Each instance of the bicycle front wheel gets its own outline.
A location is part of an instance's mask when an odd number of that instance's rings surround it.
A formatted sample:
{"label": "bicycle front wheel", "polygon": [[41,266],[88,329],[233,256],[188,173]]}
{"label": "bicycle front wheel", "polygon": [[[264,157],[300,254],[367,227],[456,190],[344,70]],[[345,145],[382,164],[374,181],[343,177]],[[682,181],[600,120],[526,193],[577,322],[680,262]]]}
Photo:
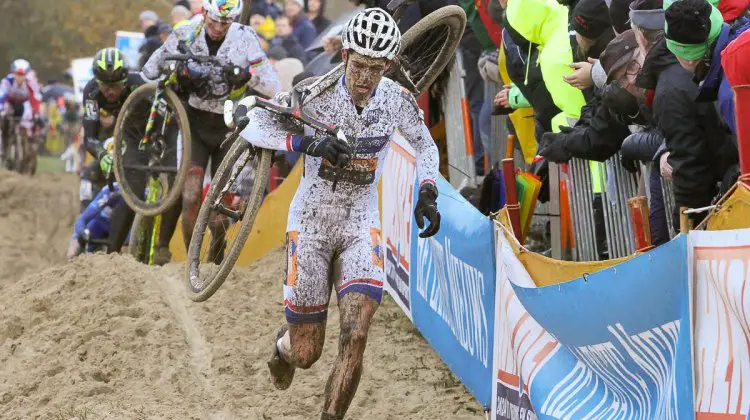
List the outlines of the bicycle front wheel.
{"label": "bicycle front wheel", "polygon": [[264,197],[272,159],[272,151],[265,149],[254,149],[244,139],[238,139],[232,146],[216,172],[200,210],[190,243],[187,256],[186,275],[188,294],[191,300],[198,302],[205,301],[213,295],[227,278],[238,258],[253,226],[254,221]]}
{"label": "bicycle front wheel", "polygon": [[25,156],[24,150],[25,151],[23,135],[21,130],[17,130],[14,136],[13,144],[14,148],[13,155],[13,170],[19,173],[23,173]]}
{"label": "bicycle front wheel", "polygon": [[154,217],[143,216],[137,213],[133,220],[130,232],[128,247],[128,252],[139,262],[145,264],[149,263],[151,251],[153,247],[152,241],[153,237]]}
{"label": "bicycle front wheel", "polygon": [[[191,132],[186,112],[177,95],[169,88],[164,89],[159,102],[153,103],[158,86],[154,83],[142,85],[132,92],[124,103],[116,122],[114,134],[114,171],[123,198],[130,208],[136,212],[145,216],[155,216],[164,212],[180,198],[183,185],[189,167]],[[157,182],[161,185],[159,197],[149,199],[146,190],[151,181]],[[146,130],[149,119],[154,122],[146,138]]]}
{"label": "bicycle front wheel", "polygon": [[447,65],[453,58],[459,42],[464,32],[466,21],[465,12],[459,6],[450,5],[439,9],[423,18],[405,33],[402,38],[402,44],[399,59],[408,77],[416,88],[419,95],[428,89]]}

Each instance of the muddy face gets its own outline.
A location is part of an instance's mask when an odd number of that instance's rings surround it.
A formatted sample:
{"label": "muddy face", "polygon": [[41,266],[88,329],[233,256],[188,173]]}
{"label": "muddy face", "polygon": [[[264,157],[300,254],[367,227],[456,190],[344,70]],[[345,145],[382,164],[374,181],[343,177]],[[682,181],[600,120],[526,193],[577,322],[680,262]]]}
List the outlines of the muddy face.
{"label": "muddy face", "polygon": [[212,40],[217,41],[224,39],[233,21],[228,21],[224,22],[215,20],[209,17],[205,11],[204,13],[204,26],[205,30],[208,35]]}
{"label": "muddy face", "polygon": [[342,50],[342,57],[346,65],[345,70],[346,84],[349,91],[356,106],[361,107],[365,106],[375,90],[391,62],[383,58],[373,58],[361,55],[353,51]]}

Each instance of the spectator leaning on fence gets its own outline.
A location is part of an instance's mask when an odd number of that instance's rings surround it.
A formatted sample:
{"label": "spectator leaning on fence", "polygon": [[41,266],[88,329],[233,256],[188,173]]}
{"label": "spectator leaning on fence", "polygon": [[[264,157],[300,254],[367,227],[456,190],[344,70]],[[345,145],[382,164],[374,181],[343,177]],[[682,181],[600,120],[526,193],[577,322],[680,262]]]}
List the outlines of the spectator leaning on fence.
{"label": "spectator leaning on fence", "polygon": [[[671,173],[677,211],[680,207],[699,208],[708,206],[717,192],[717,182],[721,181],[728,169],[738,161],[737,149],[727,134],[726,128],[713,104],[696,102],[698,95],[698,88],[692,80],[692,75],[682,68],[676,58],[668,49],[664,37],[664,13],[661,2],[656,0],[637,0],[631,4],[630,17],[640,48],[647,53],[643,67],[637,78],[636,85],[647,90],[646,104],[653,109],[654,123],[665,136],[665,152],[659,156],[661,172],[667,176]],[[704,215],[691,215],[694,223],[699,221]],[[680,219],[676,213],[673,218],[676,230]]]}
{"label": "spectator leaning on fence", "polygon": [[704,0],[682,0],[673,2],[666,10],[666,46],[676,57],[682,67],[694,75],[694,80],[700,83],[699,94],[697,100],[701,102],[712,102],[717,101],[724,121],[735,135],[736,128],[733,91],[725,78],[721,63],[721,53],[731,41],[738,37],[750,27],[750,20],[744,19],[734,26],[724,23],[718,9]]}

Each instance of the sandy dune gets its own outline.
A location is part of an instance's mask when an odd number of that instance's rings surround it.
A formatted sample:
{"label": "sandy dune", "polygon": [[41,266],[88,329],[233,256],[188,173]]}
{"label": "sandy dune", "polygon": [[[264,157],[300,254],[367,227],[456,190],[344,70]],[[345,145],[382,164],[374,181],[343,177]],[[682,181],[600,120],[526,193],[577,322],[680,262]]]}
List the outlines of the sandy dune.
{"label": "sandy dune", "polygon": [[[106,419],[318,419],[325,382],[337,349],[338,313],[333,300],[326,346],[322,359],[309,371],[299,371],[290,390],[277,392],[270,383],[265,363],[274,331],[283,321],[280,279],[284,263],[284,252],[279,249],[249,268],[236,269],[219,292],[207,302],[196,304],[188,300],[183,292],[182,265],[170,265],[161,268],[144,266],[125,256],[87,255],[67,263],[61,259],[77,207],[75,181],[73,177],[22,179],[2,171],[0,183],[0,314],[0,419],[53,418]],[[366,365],[360,388],[347,417],[351,419],[483,419],[481,408],[452,375],[388,297],[377,314],[366,353]]]}

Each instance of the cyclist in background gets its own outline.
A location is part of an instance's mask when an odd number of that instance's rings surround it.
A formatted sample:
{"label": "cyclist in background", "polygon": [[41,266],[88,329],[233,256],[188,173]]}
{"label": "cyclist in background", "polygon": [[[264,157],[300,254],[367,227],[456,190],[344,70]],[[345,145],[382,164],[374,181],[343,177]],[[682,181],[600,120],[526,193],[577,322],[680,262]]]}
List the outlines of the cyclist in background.
{"label": "cyclist in background", "polygon": [[1,135],[2,147],[0,147],[0,158],[7,156],[9,131],[10,127],[8,117],[20,118],[21,126],[27,131],[28,139],[32,138],[34,126],[40,126],[41,118],[41,94],[38,82],[29,62],[23,59],[16,59],[11,66],[11,73],[0,81],[0,107],[2,111],[2,122]]}
{"label": "cyclist in background", "polygon": [[[228,98],[239,98],[250,87],[271,98],[280,88],[279,79],[262,49],[255,31],[251,27],[232,22],[241,13],[242,0],[203,0],[203,22],[178,27],[166,41],[151,57],[142,70],[145,78],[152,80],[159,78],[167,64],[166,56],[172,54],[185,54],[179,49],[186,47],[192,54],[216,57],[227,62],[227,66],[223,69],[212,63],[191,63],[184,65],[179,62],[180,88],[190,94],[186,108],[191,130],[191,165],[184,186],[182,198],[182,226],[186,249],[188,248],[201,203],[202,188],[205,172],[210,158],[212,177],[232,144],[221,145],[229,131],[223,120],[224,101]],[[240,75],[235,75],[227,72],[233,65],[241,68]],[[215,255],[216,263],[223,258],[223,249]],[[258,77],[253,82],[253,86],[249,86],[254,72]]]}
{"label": "cyclist in background", "polygon": [[[100,246],[89,242],[92,240],[107,240],[110,234],[113,214],[117,208],[126,204],[121,196],[117,182],[112,184],[113,190],[110,190],[110,185],[105,185],[102,189],[80,215],[76,220],[74,227],[74,232],[69,243],[67,254],[67,258],[73,258],[83,252],[95,252]],[[82,245],[88,241],[87,249],[83,249]]]}
{"label": "cyclist in background", "polygon": [[[84,148],[94,157],[95,162],[82,170],[80,194],[82,209],[86,208],[96,194],[97,189],[104,185],[112,169],[113,159],[111,154],[104,146],[104,141],[113,135],[116,118],[129,95],[145,82],[138,73],[130,72],[122,52],[115,48],[105,48],[97,53],[92,64],[94,78],[88,82],[83,91],[83,112]],[[126,204],[122,203],[114,209],[108,252],[119,252],[129,231],[135,214]],[[162,228],[160,232],[160,243],[168,244],[176,225],[179,212],[167,212],[162,219]],[[155,262],[162,264],[169,261],[168,255],[165,262],[161,254],[156,253]]]}
{"label": "cyclist in background", "polygon": [[[362,371],[363,356],[371,320],[381,301],[384,276],[377,185],[393,133],[397,128],[415,150],[420,190],[414,213],[421,237],[429,237],[438,232],[440,220],[437,204],[438,151],[413,96],[397,83],[383,76],[400,50],[401,34],[393,18],[380,8],[370,8],[360,12],[347,23],[342,35],[344,75],[320,94],[304,101],[304,109],[314,118],[342,130],[349,142],[330,136],[317,136],[311,131],[289,132],[274,115],[260,108],[249,111],[250,123],[242,132],[243,139],[263,148],[304,153],[304,173],[290,207],[287,228],[287,269],[283,288],[286,322],[274,337],[272,356],[268,363],[274,385],[279,389],[287,389],[291,384],[296,368],[309,369],[319,358],[323,348],[331,286],[336,289],[340,311],[340,330],[339,353],[325,389],[325,400],[321,419],[343,419],[356,391]],[[333,276],[330,269],[335,258],[341,262],[341,276]],[[245,100],[234,113],[239,119],[249,103]]]}

